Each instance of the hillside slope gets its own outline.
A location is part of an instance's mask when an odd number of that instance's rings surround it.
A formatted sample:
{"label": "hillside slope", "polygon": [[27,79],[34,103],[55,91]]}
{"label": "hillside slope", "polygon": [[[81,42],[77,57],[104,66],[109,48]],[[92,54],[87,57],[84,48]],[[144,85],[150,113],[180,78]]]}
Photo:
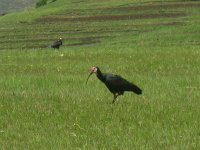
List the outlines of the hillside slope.
{"label": "hillside slope", "polygon": [[[79,11],[80,9],[82,10],[103,8],[108,7],[123,6],[136,5],[147,4],[147,3],[151,4],[153,2],[150,0],[132,0],[134,1],[126,0],[122,0],[124,1],[118,0],[101,1],[95,0],[89,0],[85,1],[77,0],[58,0],[53,3],[49,3],[49,4],[43,7],[35,9],[36,8],[27,10],[23,11],[25,12],[16,13],[12,13],[2,17],[0,17],[0,21],[1,23],[5,22],[9,22],[28,21],[32,21],[35,19],[45,15],[54,14],[61,12],[63,12],[67,14],[70,14],[71,13],[76,15]],[[25,5],[31,2],[32,1],[32,2],[35,0],[24,1],[18,1],[10,3],[6,3],[5,0],[4,0],[0,3],[2,3],[2,7],[9,8],[9,5],[16,6],[13,4],[17,3],[19,4],[15,5],[19,7],[20,4],[24,4]],[[170,3],[170,0],[161,0],[157,2],[165,2],[169,1]],[[173,1],[175,2],[179,2],[179,0],[177,1]]]}
{"label": "hillside slope", "polygon": [[[61,37],[66,40],[63,46],[69,46],[85,44],[98,43],[107,39],[120,38],[129,34],[133,34],[136,41],[138,40],[137,35],[146,34],[151,31],[155,32],[166,28],[178,32],[177,28],[182,29],[187,28],[192,31],[197,29],[191,26],[198,26],[199,22],[199,12],[200,2],[181,2],[177,1],[171,2],[136,2],[130,2],[126,1],[115,3],[111,1],[107,2],[91,1],[81,2],[75,0],[66,2],[58,1],[51,3],[46,6],[36,9],[24,11],[26,12],[9,14],[0,18],[1,26],[0,30],[1,34],[0,33],[1,44],[0,49],[11,49],[44,48],[48,47],[52,40]],[[188,42],[188,38],[191,36],[198,36],[198,31],[193,34],[191,34],[184,39],[181,39],[181,43]],[[159,41],[164,44],[165,39],[162,36]],[[131,40],[122,38],[119,44],[124,40]],[[154,43],[157,41],[150,40]],[[35,30],[30,30],[31,27]],[[116,36],[120,34],[120,37]],[[177,34],[178,37],[181,34]]]}

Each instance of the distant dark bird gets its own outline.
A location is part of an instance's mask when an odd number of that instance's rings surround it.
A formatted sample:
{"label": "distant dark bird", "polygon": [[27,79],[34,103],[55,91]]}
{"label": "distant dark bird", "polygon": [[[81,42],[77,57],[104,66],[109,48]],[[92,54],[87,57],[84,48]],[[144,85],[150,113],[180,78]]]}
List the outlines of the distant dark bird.
{"label": "distant dark bird", "polygon": [[59,49],[59,48],[62,44],[62,38],[60,38],[54,42],[51,46],[51,48],[58,49]]}
{"label": "distant dark bird", "polygon": [[91,71],[87,79],[86,83],[87,85],[87,82],[90,76],[94,73],[96,74],[97,78],[105,84],[111,93],[113,93],[114,97],[112,102],[114,103],[115,102],[117,97],[124,94],[125,91],[131,91],[139,95],[142,94],[142,90],[137,86],[130,82],[118,75],[115,75],[106,73],[102,73],[98,67],[93,67],[92,66]]}

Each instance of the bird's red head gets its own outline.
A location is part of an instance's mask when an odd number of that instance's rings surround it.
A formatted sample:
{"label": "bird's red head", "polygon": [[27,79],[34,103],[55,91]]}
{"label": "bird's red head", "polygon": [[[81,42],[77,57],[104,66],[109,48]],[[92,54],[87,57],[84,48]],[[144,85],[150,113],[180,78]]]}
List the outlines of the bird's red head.
{"label": "bird's red head", "polygon": [[86,81],[86,85],[87,83],[87,82],[90,76],[94,73],[96,74],[98,69],[98,68],[94,66],[90,69],[90,73]]}
{"label": "bird's red head", "polygon": [[97,71],[97,67],[94,67],[94,65],[91,69],[90,73],[96,73]]}

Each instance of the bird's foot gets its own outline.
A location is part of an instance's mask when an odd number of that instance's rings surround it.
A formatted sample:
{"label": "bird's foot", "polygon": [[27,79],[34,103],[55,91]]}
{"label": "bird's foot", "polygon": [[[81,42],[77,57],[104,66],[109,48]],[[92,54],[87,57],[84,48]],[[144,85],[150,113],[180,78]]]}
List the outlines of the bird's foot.
{"label": "bird's foot", "polygon": [[113,105],[115,103],[116,99],[119,95],[114,94],[114,97],[112,103]]}
{"label": "bird's foot", "polygon": [[113,99],[112,104],[114,104],[116,100],[114,100]]}

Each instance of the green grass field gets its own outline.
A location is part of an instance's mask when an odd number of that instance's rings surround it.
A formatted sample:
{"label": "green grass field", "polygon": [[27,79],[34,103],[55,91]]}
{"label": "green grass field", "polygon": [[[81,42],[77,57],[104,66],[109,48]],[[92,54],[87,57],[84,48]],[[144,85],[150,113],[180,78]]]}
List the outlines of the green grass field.
{"label": "green grass field", "polygon": [[[107,1],[91,0],[84,1],[70,0],[59,0],[37,9],[29,9],[24,12],[8,14],[0,17],[0,121],[0,149],[105,149],[122,150],[131,149],[145,149],[150,150],[158,149],[175,150],[179,149],[183,150],[200,149],[200,70],[200,1],[165,1],[111,0]],[[93,75],[86,86],[85,82],[91,67],[98,65],[103,72],[118,74],[143,88],[143,94],[139,96],[128,92],[118,98],[116,103],[112,104],[113,96],[101,82]],[[60,36],[64,39],[64,45],[58,50],[49,49],[49,45]]]}

